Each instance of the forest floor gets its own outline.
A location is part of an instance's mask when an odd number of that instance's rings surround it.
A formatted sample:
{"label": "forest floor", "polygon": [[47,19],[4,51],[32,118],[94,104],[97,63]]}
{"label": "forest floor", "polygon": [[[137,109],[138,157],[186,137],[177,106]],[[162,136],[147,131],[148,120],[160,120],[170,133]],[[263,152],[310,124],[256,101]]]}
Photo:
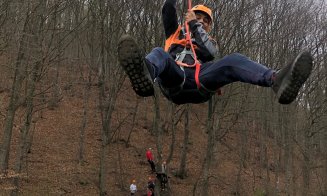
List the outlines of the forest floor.
{"label": "forest floor", "polygon": [[[20,195],[32,196],[37,195],[83,195],[88,196],[99,195],[99,174],[101,139],[101,119],[98,110],[98,94],[96,86],[92,86],[91,94],[88,107],[84,149],[85,149],[83,164],[78,164],[78,159],[83,113],[83,88],[80,86],[62,91],[62,99],[58,106],[52,109],[46,109],[35,114],[39,119],[33,123],[33,135],[32,146],[21,176]],[[154,154],[157,158],[156,145],[156,138],[151,133],[153,115],[152,98],[137,99],[127,82],[118,96],[116,108],[120,112],[115,112],[112,119],[112,126],[115,133],[113,137],[114,142],[110,144],[107,159],[107,195],[119,196],[129,195],[129,187],[131,180],[135,179],[139,191],[137,195],[145,195],[148,177],[153,176],[145,157],[145,150],[151,146],[154,150]],[[217,196],[222,195],[237,195],[236,190],[237,181],[241,183],[242,195],[251,195],[265,189],[264,180],[266,171],[269,167],[264,168],[259,166],[259,161],[255,156],[258,145],[255,131],[251,133],[246,146],[252,158],[239,170],[240,161],[238,143],[240,137],[237,133],[231,131],[226,134],[221,142],[216,145],[211,172],[209,195]],[[177,125],[176,141],[173,159],[169,164],[169,182],[172,194],[184,196],[192,195],[193,189],[200,176],[207,146],[207,135],[204,129],[205,122],[198,120],[206,118],[207,104],[194,105],[191,113],[189,145],[187,157],[187,176],[183,179],[177,178],[174,174],[178,171],[184,135],[183,122]],[[14,127],[10,158],[10,169],[14,167],[16,151],[18,147],[19,129],[19,121],[23,119],[23,114],[19,114]],[[8,195],[12,187],[10,178],[2,178],[0,182],[0,195]],[[140,101],[135,125],[133,129],[128,148],[125,143],[132,125],[132,114],[137,100]],[[163,144],[163,157],[167,158],[172,135],[170,131],[164,131]],[[275,176],[271,174],[270,179],[271,183],[277,182]],[[6,99],[6,92],[1,94],[4,104]],[[5,111],[6,106],[2,105],[1,112]],[[274,165],[269,158],[268,164]],[[240,172],[241,179],[236,178]],[[122,126],[118,126],[120,122],[124,122]]]}

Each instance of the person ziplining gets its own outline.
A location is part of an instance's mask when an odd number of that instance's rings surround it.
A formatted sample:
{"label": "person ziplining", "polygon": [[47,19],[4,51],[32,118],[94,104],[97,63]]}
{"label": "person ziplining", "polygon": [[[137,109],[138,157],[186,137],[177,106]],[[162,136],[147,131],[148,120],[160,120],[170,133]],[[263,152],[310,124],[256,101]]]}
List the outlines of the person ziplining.
{"label": "person ziplining", "polygon": [[191,8],[191,1],[188,2],[189,7],[188,11],[185,15],[185,26],[178,25],[176,6],[176,0],[165,0],[162,10],[162,16],[166,40],[164,49],[159,47],[154,48],[145,58],[142,55],[137,43],[133,37],[129,35],[123,35],[118,42],[118,57],[120,64],[128,76],[136,94],[143,97],[154,96],[154,90],[153,83],[157,81],[165,97],[176,104],[197,103],[202,103],[208,101],[217,90],[226,85],[235,82],[240,82],[247,83],[264,87],[271,87],[277,96],[279,103],[284,104],[290,104],[295,100],[301,88],[311,73],[313,64],[313,59],[309,51],[301,51],[287,66],[278,71],[269,68],[239,53],[234,53],[226,56],[219,60],[213,61],[218,52],[216,40],[209,36],[213,21],[212,10],[204,5],[197,5]]}

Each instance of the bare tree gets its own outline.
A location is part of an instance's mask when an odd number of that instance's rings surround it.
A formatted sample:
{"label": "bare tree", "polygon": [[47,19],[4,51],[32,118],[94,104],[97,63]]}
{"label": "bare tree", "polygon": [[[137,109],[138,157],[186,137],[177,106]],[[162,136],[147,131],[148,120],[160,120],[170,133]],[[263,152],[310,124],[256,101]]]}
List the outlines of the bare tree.
{"label": "bare tree", "polygon": [[14,67],[14,78],[11,91],[10,100],[8,107],[4,128],[4,133],[1,144],[0,151],[0,168],[2,173],[6,172],[8,168],[8,164],[10,149],[10,145],[12,136],[12,132],[16,111],[20,104],[19,96],[21,92],[21,88],[23,84],[23,81],[25,77],[24,69],[24,65],[26,62],[26,52],[28,49],[28,35],[30,30],[29,27],[29,23],[31,15],[29,14],[32,10],[26,10],[25,14],[24,25],[22,32],[22,36],[20,38],[20,43]]}
{"label": "bare tree", "polygon": [[181,153],[181,156],[179,168],[177,176],[178,176],[182,179],[186,177],[187,175],[187,166],[186,168],[187,155],[189,147],[189,141],[190,127],[189,120],[190,116],[189,115],[189,111],[191,107],[191,105],[187,104],[184,109],[184,134],[183,145]]}

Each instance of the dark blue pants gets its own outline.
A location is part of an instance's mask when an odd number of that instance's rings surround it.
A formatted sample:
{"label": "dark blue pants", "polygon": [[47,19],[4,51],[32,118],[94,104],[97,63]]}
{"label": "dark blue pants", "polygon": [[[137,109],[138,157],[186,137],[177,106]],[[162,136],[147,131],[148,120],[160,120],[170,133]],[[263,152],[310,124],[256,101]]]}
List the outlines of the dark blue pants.
{"label": "dark blue pants", "polygon": [[[234,53],[216,61],[208,62],[201,65],[199,77],[200,82],[207,90],[214,91],[226,85],[237,81],[261,86],[266,87],[271,87],[272,83],[271,79],[272,75],[275,71],[263,65],[253,61],[247,57],[238,53]],[[174,102],[178,104],[189,103],[199,103],[207,101],[210,97],[206,97],[198,91],[195,81],[195,68],[184,68],[184,71],[177,65],[172,57],[161,48],[157,47],[152,50],[146,57],[147,64],[151,65],[153,69],[152,79],[157,79],[164,88],[174,88],[180,86],[183,82],[185,73],[185,82],[183,86],[183,89],[179,94],[172,97],[166,96]]]}

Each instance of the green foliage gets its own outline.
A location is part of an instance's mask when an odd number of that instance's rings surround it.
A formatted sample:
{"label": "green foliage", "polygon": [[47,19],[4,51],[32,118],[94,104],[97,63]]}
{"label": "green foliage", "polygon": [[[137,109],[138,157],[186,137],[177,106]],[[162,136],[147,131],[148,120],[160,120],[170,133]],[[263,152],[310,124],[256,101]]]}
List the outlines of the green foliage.
{"label": "green foliage", "polygon": [[254,196],[267,196],[266,191],[260,188],[257,188],[254,193]]}

